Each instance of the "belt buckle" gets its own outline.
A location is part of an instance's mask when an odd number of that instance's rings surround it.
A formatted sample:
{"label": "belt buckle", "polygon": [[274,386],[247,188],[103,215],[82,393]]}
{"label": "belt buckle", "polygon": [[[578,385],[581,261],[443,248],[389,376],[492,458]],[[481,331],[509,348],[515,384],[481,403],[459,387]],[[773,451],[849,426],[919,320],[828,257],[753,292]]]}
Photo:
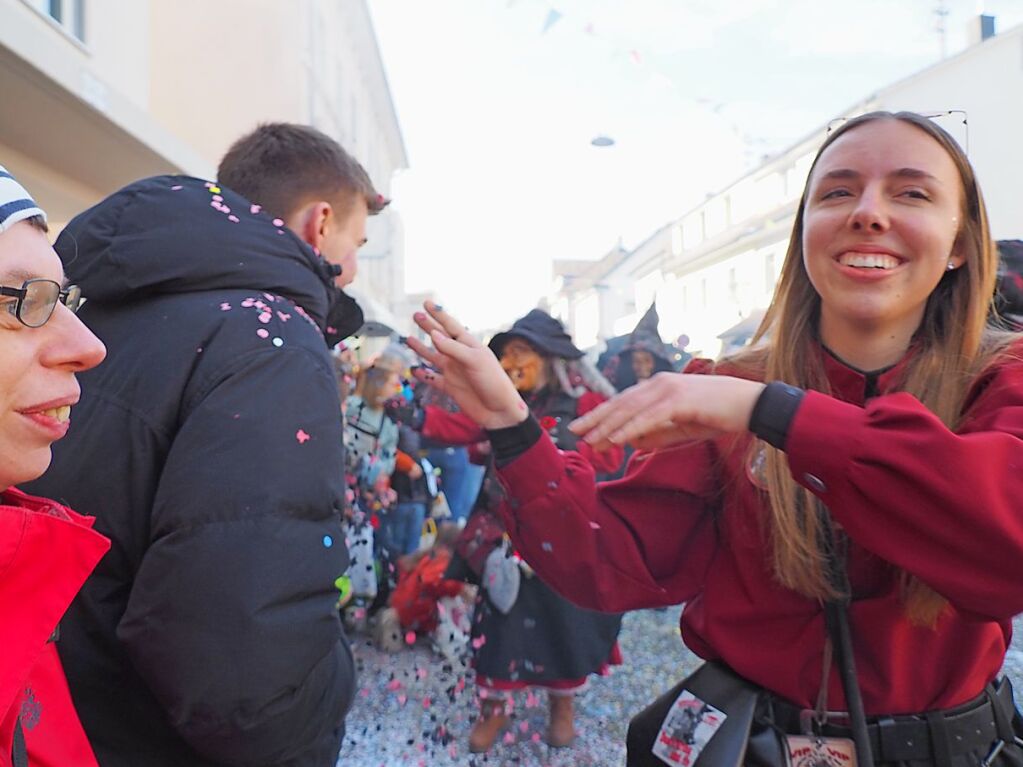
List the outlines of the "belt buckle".
{"label": "belt buckle", "polygon": [[842,711],[823,711],[819,712],[814,709],[801,709],[799,713],[800,732],[805,735],[812,735],[817,734],[814,730],[815,723],[819,732],[823,733],[823,728],[828,722],[836,719],[845,722],[849,722],[849,716],[848,712]]}

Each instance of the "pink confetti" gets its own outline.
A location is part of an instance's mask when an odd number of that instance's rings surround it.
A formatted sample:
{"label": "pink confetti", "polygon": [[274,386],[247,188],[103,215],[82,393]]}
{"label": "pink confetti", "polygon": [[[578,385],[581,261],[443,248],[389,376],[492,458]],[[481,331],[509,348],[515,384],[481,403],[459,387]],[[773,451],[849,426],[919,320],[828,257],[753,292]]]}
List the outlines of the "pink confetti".
{"label": "pink confetti", "polygon": [[422,700],[422,705],[424,708],[429,708],[431,704],[431,700],[429,696],[425,696]]}
{"label": "pink confetti", "polygon": [[529,723],[524,720],[519,723],[519,729],[522,733],[526,733],[529,728]]}
{"label": "pink confetti", "polygon": [[481,636],[474,638],[471,643],[474,649],[479,649],[485,644],[486,640],[485,636],[481,635]]}
{"label": "pink confetti", "polygon": [[409,645],[415,644],[416,640],[416,635],[414,631],[408,631],[405,636],[405,642]]}
{"label": "pink confetti", "polygon": [[282,322],[286,322],[291,318],[290,314],[277,310],[276,313],[278,317]]}
{"label": "pink confetti", "polygon": [[212,182],[208,182],[208,181],[204,183],[204,186],[208,189],[212,188],[214,185]]}
{"label": "pink confetti", "polygon": [[221,208],[221,204],[215,200],[210,201],[210,206],[218,210]]}
{"label": "pink confetti", "polygon": [[220,304],[220,310],[223,311],[228,311],[232,308],[231,307],[229,303],[224,302]]}
{"label": "pink confetti", "polygon": [[360,696],[364,698],[365,698],[369,697],[370,693],[370,692],[369,688],[362,688],[360,691]]}
{"label": "pink confetti", "polygon": [[264,324],[269,323],[273,315],[269,312],[262,312],[258,318],[259,322]]}
{"label": "pink confetti", "polygon": [[515,735],[511,732],[507,732],[502,739],[505,744],[511,744],[515,742]]}
{"label": "pink confetti", "polygon": [[261,210],[261,206],[256,204],[252,204],[251,206],[250,204],[250,213],[253,214],[258,214]]}
{"label": "pink confetti", "polygon": [[405,694],[397,695],[397,699],[400,705],[404,706],[404,705],[407,701],[407,697]]}
{"label": "pink confetti", "polygon": [[597,530],[601,529],[601,527],[598,523],[591,521],[590,522],[590,527],[595,530]]}
{"label": "pink confetti", "polygon": [[265,293],[264,292],[263,297],[269,301],[274,302],[276,301],[276,296],[272,295],[274,294]]}
{"label": "pink confetti", "polygon": [[222,204],[219,209],[224,213],[227,214],[231,212],[231,208],[227,206]]}
{"label": "pink confetti", "polygon": [[256,332],[259,337],[264,339],[269,337],[269,333],[266,329],[260,328]]}
{"label": "pink confetti", "polygon": [[178,191],[182,189],[184,187],[181,185],[176,185],[171,187],[172,192],[173,191]]}
{"label": "pink confetti", "polygon": [[416,672],[418,679],[422,680],[426,679],[428,673],[425,668],[418,668]]}
{"label": "pink confetti", "polygon": [[537,743],[540,741],[540,734],[535,732],[531,737],[532,742]]}
{"label": "pink confetti", "polygon": [[218,202],[222,202],[224,198],[220,195],[213,195],[212,199]]}
{"label": "pink confetti", "polygon": [[255,305],[255,300],[251,298],[247,298],[242,301],[241,306],[245,308],[249,308]]}
{"label": "pink confetti", "polygon": [[239,223],[240,219],[236,216],[232,214],[228,216],[228,220],[234,223]]}
{"label": "pink confetti", "polygon": [[399,689],[402,685],[401,681],[397,679],[393,679],[387,684],[387,689],[391,691],[395,691]]}
{"label": "pink confetti", "polygon": [[275,218],[274,220],[273,218],[272,224],[277,227],[282,227],[284,224],[283,220],[279,218]]}
{"label": "pink confetti", "polygon": [[296,433],[296,440],[301,444],[303,444],[311,438],[303,429],[299,429]]}

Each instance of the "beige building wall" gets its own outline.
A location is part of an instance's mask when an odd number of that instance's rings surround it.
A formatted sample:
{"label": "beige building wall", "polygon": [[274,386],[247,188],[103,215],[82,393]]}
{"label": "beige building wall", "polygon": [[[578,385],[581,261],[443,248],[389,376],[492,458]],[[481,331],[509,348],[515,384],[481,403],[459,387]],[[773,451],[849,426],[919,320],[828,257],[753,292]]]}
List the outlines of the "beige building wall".
{"label": "beige building wall", "polygon": [[[392,176],[408,162],[365,0],[81,0],[62,0],[63,24],[48,15],[51,0],[0,0],[0,89],[6,104],[0,111],[0,159],[34,192],[59,229],[69,218],[116,189],[141,177],[168,172],[214,178],[217,162],[232,142],[264,121],[287,121],[311,124],[335,138],[365,166],[378,190],[389,197]],[[355,289],[381,321],[395,322],[390,310],[404,298],[403,234],[398,214],[388,211],[372,219]],[[85,10],[81,26],[72,17],[79,6]]]}
{"label": "beige building wall", "polygon": [[0,0],[0,91],[5,101],[0,113],[0,157],[45,206],[57,231],[69,218],[113,190],[140,177],[161,172],[206,167],[190,146],[156,124],[148,115],[148,36],[136,32],[148,28],[148,3],[143,0],[106,0],[89,3],[85,41],[38,9],[43,5],[29,0]]}
{"label": "beige building wall", "polygon": [[300,14],[293,11],[301,2],[270,0],[175,0],[151,2],[148,24],[149,53],[144,59],[150,72],[150,113],[154,120],[194,148],[213,169],[233,141],[263,121],[305,121],[304,36]]}

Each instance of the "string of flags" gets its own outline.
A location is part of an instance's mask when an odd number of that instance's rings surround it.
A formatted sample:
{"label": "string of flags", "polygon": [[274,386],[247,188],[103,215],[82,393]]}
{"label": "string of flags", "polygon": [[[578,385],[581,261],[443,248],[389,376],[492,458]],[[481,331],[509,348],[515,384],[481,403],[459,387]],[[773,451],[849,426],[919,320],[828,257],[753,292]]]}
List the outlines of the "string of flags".
{"label": "string of flags", "polygon": [[[540,35],[545,35],[554,27],[565,19],[565,13],[556,7],[548,5],[546,14],[540,30]],[[618,49],[614,55],[624,55],[634,64],[638,66],[644,64],[644,56],[638,48]],[[581,25],[582,32],[591,37],[600,38],[595,25],[591,20],[587,20]],[[506,8],[511,9],[520,3],[520,0],[506,0]]]}

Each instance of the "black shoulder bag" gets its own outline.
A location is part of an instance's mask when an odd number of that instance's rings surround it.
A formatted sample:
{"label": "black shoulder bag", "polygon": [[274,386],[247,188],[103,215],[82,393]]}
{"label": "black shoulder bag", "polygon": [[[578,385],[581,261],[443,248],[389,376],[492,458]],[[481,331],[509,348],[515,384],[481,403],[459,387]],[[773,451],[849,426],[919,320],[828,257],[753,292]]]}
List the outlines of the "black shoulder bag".
{"label": "black shoulder bag", "polygon": [[[791,763],[786,733],[776,727],[770,714],[771,693],[739,676],[718,660],[706,663],[659,698],[630,721],[627,737],[627,767],[662,767],[666,765],[684,767],[788,767]],[[858,767],[874,767],[865,715],[855,667],[848,616],[849,588],[843,552],[836,551],[836,540],[826,513],[821,513],[831,580],[837,592],[847,596],[825,603],[825,621],[831,646],[835,649],[854,739]]]}

